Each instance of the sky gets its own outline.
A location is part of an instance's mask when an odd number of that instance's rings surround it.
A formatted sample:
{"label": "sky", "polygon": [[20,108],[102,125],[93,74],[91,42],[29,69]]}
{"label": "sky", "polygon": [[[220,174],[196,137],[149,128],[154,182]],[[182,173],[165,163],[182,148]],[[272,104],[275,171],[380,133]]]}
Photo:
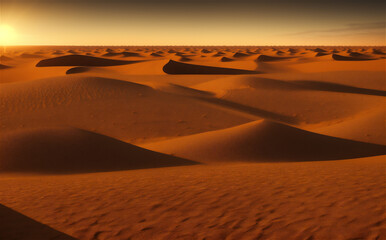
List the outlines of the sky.
{"label": "sky", "polygon": [[385,18],[386,4],[377,0],[325,0],[321,1],[311,0],[103,0],[0,0],[0,25],[10,27],[14,33],[9,45],[197,45],[247,45],[251,46],[274,45],[375,45],[382,46],[386,45],[385,32]]}

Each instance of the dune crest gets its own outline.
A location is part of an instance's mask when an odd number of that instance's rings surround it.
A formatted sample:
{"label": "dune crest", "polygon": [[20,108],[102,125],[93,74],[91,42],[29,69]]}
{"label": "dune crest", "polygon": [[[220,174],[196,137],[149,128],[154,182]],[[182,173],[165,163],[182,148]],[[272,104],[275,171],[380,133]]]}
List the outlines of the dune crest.
{"label": "dune crest", "polygon": [[11,68],[11,67],[6,65],[0,64],[0,70],[3,69]]}
{"label": "dune crest", "polygon": [[375,60],[377,59],[366,56],[362,55],[358,56],[355,53],[353,57],[350,53],[350,56],[345,56],[336,54],[332,54],[332,58],[337,61],[362,61]]}
{"label": "dune crest", "polygon": [[0,61],[9,61],[13,60],[13,59],[7,56],[3,55],[0,56]]}
{"label": "dune crest", "polygon": [[90,69],[86,67],[75,67],[68,69],[66,72],[66,74],[74,74],[88,72]]}
{"label": "dune crest", "polygon": [[386,145],[386,128],[385,124],[386,114],[384,107],[379,109],[375,109],[368,112],[365,112],[358,115],[335,124],[323,127],[315,130],[316,132],[327,135],[360,141],[378,144]]}
{"label": "dune crest", "polygon": [[63,66],[112,66],[123,65],[141,62],[142,61],[132,61],[116,60],[96,57],[81,55],[65,55],[67,56],[63,56],[52,58],[42,60],[38,63],[37,63],[36,67],[42,67]]}
{"label": "dune crest", "polygon": [[333,160],[346,159],[381,155],[386,153],[386,147],[381,145],[360,142],[327,136],[307,131],[279,123],[266,120],[260,120],[231,128],[198,134],[145,145],[149,149],[175,155],[193,160],[205,162],[242,161],[310,161]]}
{"label": "dune crest", "polygon": [[168,74],[223,74],[227,75],[228,74],[232,75],[243,74],[255,74],[260,73],[256,71],[239,69],[227,68],[208,66],[191,64],[183,63],[171,60],[163,67],[163,71]]}
{"label": "dune crest", "polygon": [[221,60],[223,62],[230,62],[234,61],[234,59],[226,57],[222,57]]}
{"label": "dune crest", "polygon": [[256,60],[256,61],[261,62],[268,62],[281,61],[291,59],[294,57],[286,57],[272,56],[264,55],[260,55]]}
{"label": "dune crest", "polygon": [[31,172],[54,173],[75,173],[88,172],[111,171],[135,169],[165,167],[196,164],[195,162],[155,152],[145,149],[102,135],[78,129],[70,128],[42,128],[19,131],[2,135],[0,139],[0,172]]}

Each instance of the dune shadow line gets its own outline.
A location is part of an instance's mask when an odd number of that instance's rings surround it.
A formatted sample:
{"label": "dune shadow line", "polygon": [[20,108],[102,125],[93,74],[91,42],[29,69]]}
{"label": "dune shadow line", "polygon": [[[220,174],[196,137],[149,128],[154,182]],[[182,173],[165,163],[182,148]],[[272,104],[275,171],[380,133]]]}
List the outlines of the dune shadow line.
{"label": "dune shadow line", "polygon": [[54,240],[75,240],[77,239],[66,234],[56,230],[46,225],[36,221],[28,217],[1,204],[0,205],[0,238],[5,240],[9,239],[16,240]]}
{"label": "dune shadow line", "polygon": [[298,84],[303,88],[309,90],[325,91],[336,92],[347,93],[360,94],[378,96],[386,96],[386,91],[371,89],[362,88],[341,84],[327,82],[313,81],[295,80],[297,81],[292,81],[293,83]]}
{"label": "dune shadow line", "polygon": [[196,99],[228,109],[231,109],[236,111],[241,112],[258,117],[271,120],[288,123],[289,124],[296,124],[299,122],[296,118],[289,116],[287,116],[269,111],[249,106],[234,102],[222,99],[215,98],[199,97],[195,97]]}
{"label": "dune shadow line", "polygon": [[261,73],[257,71],[229,68],[217,67],[200,65],[184,63],[171,60],[170,59],[168,63],[164,65],[163,70],[165,73],[170,74],[209,74],[230,75],[251,74],[256,74]]}
{"label": "dune shadow line", "polygon": [[100,66],[98,67],[107,66],[115,66],[124,65],[142,62],[143,61],[134,61],[118,60],[96,57],[81,55],[65,55],[67,56],[63,56],[52,58],[46,59],[39,61],[36,65],[36,67],[42,67],[65,66]]}

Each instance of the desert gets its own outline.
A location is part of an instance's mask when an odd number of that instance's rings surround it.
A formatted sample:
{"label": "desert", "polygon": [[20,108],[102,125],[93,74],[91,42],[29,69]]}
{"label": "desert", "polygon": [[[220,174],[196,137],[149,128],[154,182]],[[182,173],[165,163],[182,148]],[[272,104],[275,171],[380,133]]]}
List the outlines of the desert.
{"label": "desert", "polygon": [[105,47],[91,46],[19,47],[15,46],[2,53],[0,75],[0,204],[0,239],[118,239],[386,239],[385,200],[386,140],[385,121],[385,47],[233,47],[211,46]]}

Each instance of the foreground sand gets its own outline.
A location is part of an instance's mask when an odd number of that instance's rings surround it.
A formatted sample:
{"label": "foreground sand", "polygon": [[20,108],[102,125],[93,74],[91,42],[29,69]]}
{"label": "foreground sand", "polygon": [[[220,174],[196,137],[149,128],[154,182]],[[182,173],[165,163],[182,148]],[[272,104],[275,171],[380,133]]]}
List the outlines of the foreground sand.
{"label": "foreground sand", "polygon": [[0,74],[0,216],[0,239],[262,239],[386,239],[386,199],[385,56],[383,48],[232,48],[221,47],[199,48],[171,47],[142,48],[48,47],[9,48],[1,57]]}
{"label": "foreground sand", "polygon": [[[218,166],[196,166],[90,174],[80,175],[13,177],[1,176],[0,181],[0,199],[3,204],[53,228],[80,239],[384,239],[386,235],[385,203],[385,163],[381,156],[354,160],[319,162],[233,164]],[[0,228],[2,233],[8,230]]]}

